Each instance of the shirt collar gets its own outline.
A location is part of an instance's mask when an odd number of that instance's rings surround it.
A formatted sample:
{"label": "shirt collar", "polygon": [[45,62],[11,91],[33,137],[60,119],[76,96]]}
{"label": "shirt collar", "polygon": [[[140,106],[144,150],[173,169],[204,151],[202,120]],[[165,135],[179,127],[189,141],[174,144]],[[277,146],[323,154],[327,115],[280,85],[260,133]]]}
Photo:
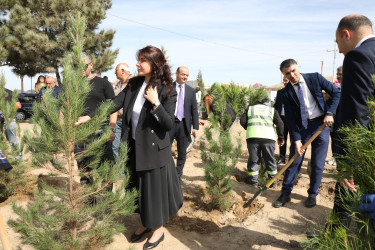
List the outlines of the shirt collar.
{"label": "shirt collar", "polygon": [[362,43],[368,39],[375,37],[375,35],[373,34],[371,35],[369,35],[365,37],[359,41],[355,48],[359,47]]}

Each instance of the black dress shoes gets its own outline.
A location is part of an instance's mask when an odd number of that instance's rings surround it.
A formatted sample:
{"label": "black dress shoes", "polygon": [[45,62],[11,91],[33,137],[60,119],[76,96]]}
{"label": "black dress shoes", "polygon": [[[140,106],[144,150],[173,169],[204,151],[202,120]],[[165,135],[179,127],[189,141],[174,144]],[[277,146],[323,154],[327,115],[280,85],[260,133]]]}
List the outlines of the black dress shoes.
{"label": "black dress shoes", "polygon": [[316,207],[316,198],[314,197],[309,196],[306,200],[304,204],[305,204],[305,207],[310,208],[314,207],[315,205]]}
{"label": "black dress shoes", "polygon": [[272,204],[274,206],[272,207],[278,208],[284,206],[285,204],[286,203],[291,201],[290,195],[285,195],[281,194],[277,200]]}
{"label": "black dress shoes", "polygon": [[131,242],[134,242],[132,243],[139,241],[142,237],[143,235],[151,231],[151,230],[152,229],[148,228],[141,233],[142,234],[137,234],[134,232],[131,236]]}
{"label": "black dress shoes", "polygon": [[164,232],[161,237],[155,242],[151,243],[147,240],[148,241],[144,244],[143,248],[144,250],[147,249],[152,249],[158,246],[158,244],[164,240]]}

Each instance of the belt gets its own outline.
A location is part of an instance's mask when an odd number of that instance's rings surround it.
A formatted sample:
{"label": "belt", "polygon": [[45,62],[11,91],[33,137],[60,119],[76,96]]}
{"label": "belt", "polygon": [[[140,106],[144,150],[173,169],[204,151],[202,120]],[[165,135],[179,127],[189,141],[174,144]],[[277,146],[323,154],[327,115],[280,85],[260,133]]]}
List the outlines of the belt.
{"label": "belt", "polygon": [[309,121],[315,121],[320,120],[324,118],[324,115],[310,119],[307,120]]}
{"label": "belt", "polygon": [[175,118],[175,122],[178,123],[185,119],[184,117],[181,121],[176,117]]}

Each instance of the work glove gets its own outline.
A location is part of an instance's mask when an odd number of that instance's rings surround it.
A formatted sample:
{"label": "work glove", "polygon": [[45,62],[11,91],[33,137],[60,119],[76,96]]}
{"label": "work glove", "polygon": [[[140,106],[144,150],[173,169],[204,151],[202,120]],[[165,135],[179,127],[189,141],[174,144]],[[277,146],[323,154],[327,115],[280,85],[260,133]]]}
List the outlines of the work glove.
{"label": "work glove", "polygon": [[375,194],[364,194],[363,196],[362,194],[361,200],[362,204],[358,205],[360,206],[358,207],[361,212],[365,212],[369,213],[370,217],[372,220],[373,225],[375,228]]}

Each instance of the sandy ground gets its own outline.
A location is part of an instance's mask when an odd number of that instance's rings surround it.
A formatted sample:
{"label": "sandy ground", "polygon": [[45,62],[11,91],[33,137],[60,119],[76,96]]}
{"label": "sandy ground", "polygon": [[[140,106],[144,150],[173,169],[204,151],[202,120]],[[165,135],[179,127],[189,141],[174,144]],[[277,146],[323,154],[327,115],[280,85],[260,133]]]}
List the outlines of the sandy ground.
{"label": "sandy ground", "polygon": [[[234,200],[239,201],[225,214],[207,209],[204,205],[204,167],[201,160],[199,148],[199,140],[203,133],[202,129],[191,152],[189,152],[184,170],[183,187],[185,201],[184,205],[176,217],[165,225],[165,239],[156,249],[288,249],[301,249],[300,243],[306,239],[305,233],[323,224],[326,215],[333,208],[333,191],[335,180],[329,175],[334,172],[335,167],[326,164],[321,187],[317,200],[317,206],[310,208],[305,208],[303,203],[307,196],[307,191],[309,183],[306,166],[310,156],[310,150],[307,151],[304,164],[301,170],[299,178],[291,196],[292,200],[283,207],[277,209],[272,207],[272,203],[280,194],[281,187],[279,182],[278,186],[263,192],[255,202],[255,207],[246,210],[241,206],[253,196],[257,189],[245,183],[247,159],[248,155],[244,136],[245,132],[239,124],[234,124],[230,131],[233,137],[238,136],[238,132],[242,132],[242,145],[243,153],[233,174],[234,188],[232,195]],[[136,229],[140,222],[139,216],[135,214],[123,219],[128,230],[114,237],[114,241],[104,249],[141,249],[146,241],[150,234],[138,243],[130,243],[130,236]],[[23,243],[19,234],[15,233],[7,224],[7,230],[13,249],[35,249]],[[0,204],[0,212],[4,220],[17,218],[11,208],[11,198]],[[16,202],[21,205],[26,206],[28,202],[27,198],[20,196]],[[31,129],[32,125],[28,123],[21,123],[22,131]],[[32,174],[38,174],[44,170],[33,170]],[[330,148],[327,159],[331,158]],[[277,156],[279,152],[278,146],[275,153]],[[204,120],[206,127],[208,122]]]}

